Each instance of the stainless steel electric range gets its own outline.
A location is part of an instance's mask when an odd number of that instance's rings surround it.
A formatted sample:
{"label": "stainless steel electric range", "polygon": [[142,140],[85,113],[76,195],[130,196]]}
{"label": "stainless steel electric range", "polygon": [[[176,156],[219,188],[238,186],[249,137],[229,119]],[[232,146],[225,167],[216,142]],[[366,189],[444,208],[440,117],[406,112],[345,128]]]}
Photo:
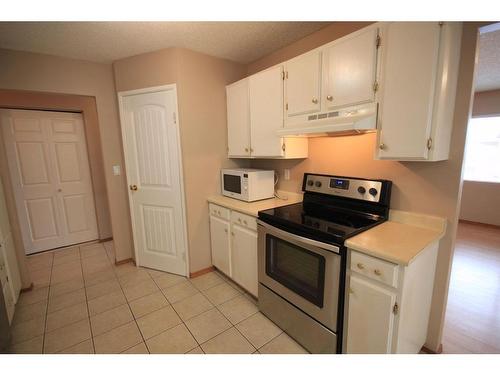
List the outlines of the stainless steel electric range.
{"label": "stainless steel electric range", "polygon": [[385,180],[370,180],[359,178],[334,176],[305,173],[303,180],[304,202],[280,207],[259,212],[258,233],[259,309],[280,327],[312,353],[342,353],[344,304],[347,253],[344,244],[346,239],[386,221],[388,217],[392,182]]}

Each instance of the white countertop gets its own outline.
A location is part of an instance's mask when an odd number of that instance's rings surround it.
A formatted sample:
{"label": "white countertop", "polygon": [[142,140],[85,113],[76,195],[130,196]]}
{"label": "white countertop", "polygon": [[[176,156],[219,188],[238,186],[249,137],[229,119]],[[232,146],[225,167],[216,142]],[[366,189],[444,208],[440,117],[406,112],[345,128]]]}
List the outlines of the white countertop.
{"label": "white countertop", "polygon": [[373,228],[363,232],[347,240],[345,244],[349,248],[361,252],[398,264],[405,266],[409,265],[418,255],[423,250],[429,245],[436,241],[440,240],[444,235],[446,230],[446,219],[432,216],[418,214],[395,210],[391,210],[389,220]]}
{"label": "white countertop", "polygon": [[274,198],[251,202],[247,202],[232,198],[220,195],[210,196],[207,201],[236,211],[252,216],[257,217],[259,211],[278,207],[296,203],[302,202],[302,194],[283,191],[278,191],[278,195],[282,198],[287,198],[285,199]]}

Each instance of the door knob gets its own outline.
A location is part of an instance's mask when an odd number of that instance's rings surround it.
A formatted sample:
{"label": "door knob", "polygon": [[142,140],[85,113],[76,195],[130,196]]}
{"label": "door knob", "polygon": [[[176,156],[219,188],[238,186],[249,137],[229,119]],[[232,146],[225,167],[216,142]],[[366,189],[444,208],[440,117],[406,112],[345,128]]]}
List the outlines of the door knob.
{"label": "door knob", "polygon": [[334,98],[330,95],[329,95],[325,98],[329,101],[332,101],[333,99]]}
{"label": "door knob", "polygon": [[58,192],[62,192],[62,189],[60,188],[57,189]]}
{"label": "door knob", "polygon": [[312,98],[312,103],[317,104],[318,103],[318,99],[316,98]]}
{"label": "door knob", "polygon": [[137,185],[131,185],[129,186],[130,190],[135,191],[139,190],[138,189]]}

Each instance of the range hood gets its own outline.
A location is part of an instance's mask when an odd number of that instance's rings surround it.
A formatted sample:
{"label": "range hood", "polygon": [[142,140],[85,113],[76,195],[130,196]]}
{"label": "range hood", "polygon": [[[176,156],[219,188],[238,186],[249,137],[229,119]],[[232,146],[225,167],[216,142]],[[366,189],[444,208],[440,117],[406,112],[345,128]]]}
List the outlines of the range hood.
{"label": "range hood", "polygon": [[375,102],[365,105],[343,110],[329,111],[311,115],[305,115],[295,124],[289,124],[285,127],[276,131],[276,134],[281,137],[310,137],[350,135],[376,131],[377,121],[377,105]]}

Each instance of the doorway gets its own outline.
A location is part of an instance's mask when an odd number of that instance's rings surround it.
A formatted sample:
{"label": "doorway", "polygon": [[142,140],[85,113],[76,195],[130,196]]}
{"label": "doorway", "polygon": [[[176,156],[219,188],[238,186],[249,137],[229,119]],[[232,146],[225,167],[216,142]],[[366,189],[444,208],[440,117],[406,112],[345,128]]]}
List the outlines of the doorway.
{"label": "doorway", "polygon": [[137,265],[181,275],[188,276],[187,247],[187,237],[184,194],[179,126],[177,118],[177,94],[175,85],[169,85],[119,93],[120,114],[127,179],[129,187],[129,200],[135,250],[135,260]]}
{"label": "doorway", "polygon": [[476,67],[476,83],[472,116],[468,123],[463,172],[463,185],[460,215],[452,267],[443,337],[443,352],[448,353],[500,353],[500,321],[498,313],[500,309],[500,205],[500,63],[497,57],[500,52],[500,24],[493,24],[480,29],[479,46],[479,57]]}
{"label": "doorway", "polygon": [[29,254],[98,239],[98,232],[93,191],[82,114],[76,113],[45,111],[4,109],[0,111],[2,129],[8,164],[25,252]]}

